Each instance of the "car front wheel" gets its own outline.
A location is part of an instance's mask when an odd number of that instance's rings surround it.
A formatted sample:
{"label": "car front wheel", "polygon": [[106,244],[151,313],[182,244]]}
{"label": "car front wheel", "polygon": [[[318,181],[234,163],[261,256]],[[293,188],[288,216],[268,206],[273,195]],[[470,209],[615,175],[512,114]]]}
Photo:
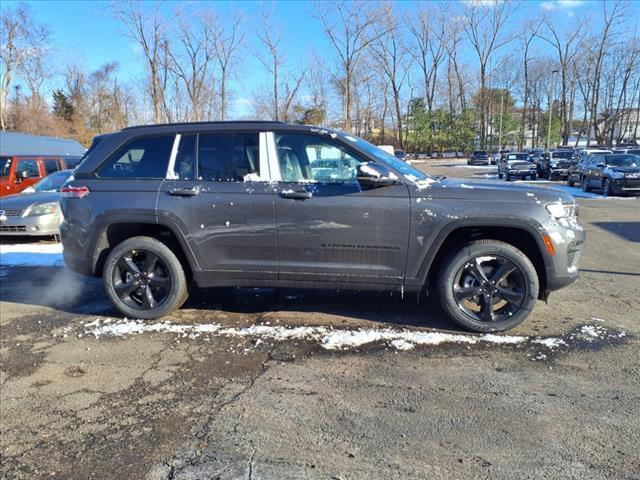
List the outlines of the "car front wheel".
{"label": "car front wheel", "polygon": [[605,178],[603,181],[602,188],[602,192],[604,196],[611,196],[613,195],[613,191],[611,187],[610,180]]}
{"label": "car front wheel", "polygon": [[103,277],[106,294],[115,308],[125,316],[144,319],[156,319],[168,314],[182,306],[188,297],[187,283],[183,267],[174,253],[164,244],[155,238],[140,236],[128,239],[119,244],[111,251],[106,260],[103,272]]}
{"label": "car front wheel", "polygon": [[440,302],[444,310],[454,322],[472,331],[483,332],[503,331],[515,327],[527,318],[533,308],[538,297],[539,283],[535,268],[529,259],[522,251],[507,243],[495,240],[479,240],[469,244],[446,260],[439,273],[437,288]]}
{"label": "car front wheel", "polygon": [[591,189],[590,189],[587,178],[585,177],[583,177],[581,181],[582,190],[585,192],[590,192]]}

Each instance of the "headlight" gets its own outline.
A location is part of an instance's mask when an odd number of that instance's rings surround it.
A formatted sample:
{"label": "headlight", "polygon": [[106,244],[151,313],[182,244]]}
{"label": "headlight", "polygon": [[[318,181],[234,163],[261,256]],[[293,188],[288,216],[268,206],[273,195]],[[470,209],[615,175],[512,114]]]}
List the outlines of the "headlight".
{"label": "headlight", "polygon": [[51,214],[55,213],[58,209],[58,202],[51,202],[49,203],[35,205],[28,209],[24,216],[37,216]]}
{"label": "headlight", "polygon": [[624,177],[624,173],[622,172],[616,171],[612,171],[608,174],[610,175],[612,179],[623,179]]}
{"label": "headlight", "polygon": [[577,215],[577,206],[572,204],[552,203],[554,204],[547,204],[546,208],[551,215],[556,219],[573,217]]}

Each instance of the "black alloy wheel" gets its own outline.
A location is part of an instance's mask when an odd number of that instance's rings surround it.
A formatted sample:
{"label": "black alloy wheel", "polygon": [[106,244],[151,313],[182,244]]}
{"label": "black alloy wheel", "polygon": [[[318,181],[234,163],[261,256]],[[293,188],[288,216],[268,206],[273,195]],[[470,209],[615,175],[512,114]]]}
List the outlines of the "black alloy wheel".
{"label": "black alloy wheel", "polygon": [[515,263],[505,257],[497,255],[478,256],[463,265],[455,275],[453,287],[453,294],[459,309],[473,320],[480,322],[493,322],[506,320],[515,315],[523,305],[527,296],[527,284],[523,273]]}
{"label": "black alloy wheel", "polygon": [[174,311],[182,306],[188,297],[187,280],[185,274],[185,268],[174,252],[178,249],[171,244],[167,245],[158,239],[145,236],[128,238],[114,247],[109,254],[104,264],[103,275],[106,294],[115,308],[124,315],[130,318],[157,319]]}
{"label": "black alloy wheel", "polygon": [[162,305],[171,292],[172,280],[168,267],[160,257],[151,251],[134,249],[122,254],[113,271],[113,285],[115,292],[123,303],[133,309],[150,310]]}
{"label": "black alloy wheel", "polygon": [[478,332],[493,332],[507,330],[516,326],[526,319],[537,301],[540,286],[537,271],[531,261],[521,250],[507,243],[491,239],[473,241],[454,252],[444,262],[438,274],[436,287],[441,306],[450,319],[467,329]]}

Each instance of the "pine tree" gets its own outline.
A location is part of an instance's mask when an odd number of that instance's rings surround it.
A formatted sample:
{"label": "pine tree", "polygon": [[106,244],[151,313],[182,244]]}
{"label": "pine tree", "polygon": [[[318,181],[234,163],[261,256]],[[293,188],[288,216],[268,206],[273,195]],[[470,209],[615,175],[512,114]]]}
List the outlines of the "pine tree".
{"label": "pine tree", "polygon": [[74,110],[73,106],[68,98],[62,90],[58,89],[53,92],[53,113],[57,116],[67,121],[71,121],[73,116]]}

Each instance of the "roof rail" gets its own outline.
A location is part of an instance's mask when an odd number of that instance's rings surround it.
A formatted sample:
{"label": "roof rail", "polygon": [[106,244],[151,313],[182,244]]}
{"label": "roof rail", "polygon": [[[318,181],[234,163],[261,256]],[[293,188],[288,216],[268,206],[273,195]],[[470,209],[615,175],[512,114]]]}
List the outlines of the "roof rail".
{"label": "roof rail", "polygon": [[126,127],[121,130],[129,130],[142,128],[155,127],[187,126],[192,125],[211,125],[234,124],[283,124],[286,122],[278,121],[250,120],[235,120],[231,121],[211,121],[189,122],[180,122],[157,124],[152,124],[132,126]]}

